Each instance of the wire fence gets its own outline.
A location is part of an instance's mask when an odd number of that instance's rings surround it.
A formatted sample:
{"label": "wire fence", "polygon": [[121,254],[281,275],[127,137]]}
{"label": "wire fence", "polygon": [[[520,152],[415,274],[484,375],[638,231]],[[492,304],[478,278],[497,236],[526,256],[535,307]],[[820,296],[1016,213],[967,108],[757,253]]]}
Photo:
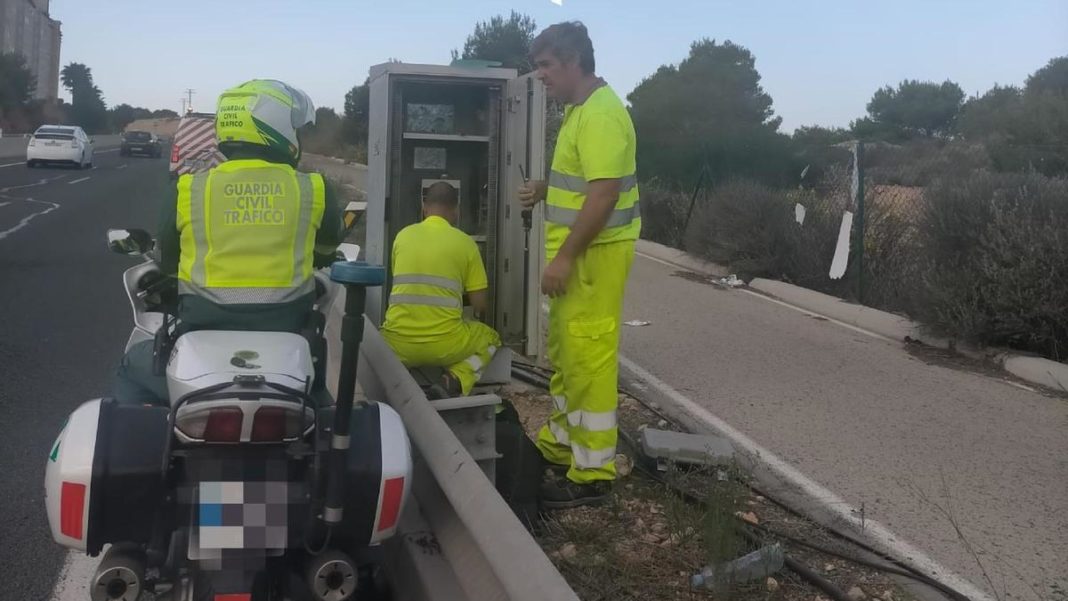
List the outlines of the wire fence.
{"label": "wire fence", "polygon": [[772,277],[874,306],[903,311],[910,309],[908,296],[901,287],[919,271],[916,228],[922,208],[923,188],[889,183],[881,175],[872,181],[867,171],[864,145],[859,143],[837,148],[836,159],[815,168],[806,169],[801,187],[789,190],[773,189],[749,182],[734,181],[712,187],[706,184],[706,173],[700,173],[695,186],[689,190],[669,189],[652,181],[642,189],[644,235],[649,239],[690,251],[730,267],[741,275]]}

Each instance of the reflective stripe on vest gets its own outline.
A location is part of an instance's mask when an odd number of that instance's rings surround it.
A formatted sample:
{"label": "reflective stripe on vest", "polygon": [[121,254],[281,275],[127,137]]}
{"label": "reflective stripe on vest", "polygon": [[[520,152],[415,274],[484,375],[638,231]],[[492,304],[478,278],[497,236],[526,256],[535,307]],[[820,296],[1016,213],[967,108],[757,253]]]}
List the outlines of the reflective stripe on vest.
{"label": "reflective stripe on vest", "polygon": [[[581,207],[590,186],[584,178],[578,175],[570,175],[554,170],[549,173],[549,188],[572,194],[578,195],[578,203],[571,202],[566,204],[578,204],[578,206],[563,206],[558,199],[545,203],[545,219],[547,227],[573,227],[578,220]],[[604,229],[629,227],[643,216],[637,193],[638,177],[632,174],[619,178],[619,197],[617,206],[604,224]],[[633,200],[626,197],[633,190]],[[606,233],[602,233],[597,239],[603,238]]]}
{"label": "reflective stripe on vest", "polygon": [[179,293],[196,295],[220,304],[270,304],[290,302],[314,292],[313,269],[314,240],[325,208],[325,190],[321,178],[261,161],[236,161],[229,165],[191,176],[185,185],[179,184],[179,229],[185,229],[179,269]]}
{"label": "reflective stripe on vest", "polygon": [[[408,273],[393,276],[393,287],[389,300],[390,305],[397,305],[401,304],[434,306],[458,309],[462,310],[463,306],[462,301],[463,287],[462,283],[451,278],[433,275]],[[437,288],[441,294],[432,291],[428,291],[417,288],[413,290],[410,286]]]}
{"label": "reflective stripe on vest", "polygon": [[395,293],[390,295],[389,299],[390,305],[409,304],[435,306],[462,309],[462,301],[456,298],[439,296],[412,294],[399,294]]}
{"label": "reflective stripe on vest", "polygon": [[393,281],[394,285],[412,284],[432,286],[445,289],[458,294],[463,294],[462,284],[449,278],[438,276],[414,274],[404,274],[394,276]]}
{"label": "reflective stripe on vest", "polygon": [[[588,183],[582,176],[569,175],[554,170],[551,171],[548,185],[557,188],[570,192],[586,194],[588,187]],[[637,184],[636,176],[632,174],[621,178],[620,189],[619,193],[622,195],[634,188]]]}
{"label": "reflective stripe on vest", "polygon": [[[551,205],[545,205],[545,218],[547,222],[564,226],[572,227],[577,220],[580,210]],[[613,210],[604,227],[608,228],[625,226],[641,216],[639,202],[635,202],[631,207]]]}

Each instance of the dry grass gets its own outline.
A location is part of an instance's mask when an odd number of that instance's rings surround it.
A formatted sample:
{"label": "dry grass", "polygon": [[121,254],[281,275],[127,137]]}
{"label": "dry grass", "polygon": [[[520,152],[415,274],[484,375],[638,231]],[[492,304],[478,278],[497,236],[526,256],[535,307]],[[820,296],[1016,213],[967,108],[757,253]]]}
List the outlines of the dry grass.
{"label": "dry grass", "polygon": [[[718,593],[690,588],[690,577],[707,564],[728,561],[754,549],[739,533],[737,514],[751,514],[762,526],[848,554],[850,548],[818,526],[783,509],[747,488],[741,475],[731,470],[728,479],[709,471],[674,468],[660,474],[665,481],[705,500],[703,506],[689,503],[640,468],[620,477],[610,501],[606,505],[555,512],[547,516],[535,536],[562,574],[584,601],[619,600],[665,601],[709,599],[743,601],[826,601],[826,596],[792,572],[783,570],[770,581],[738,585]],[[885,576],[849,562],[768,538],[765,543],[781,542],[790,554],[846,591],[857,585],[872,599],[912,599]],[[549,414],[552,400],[539,390],[515,386],[504,389],[501,394],[514,404],[529,435],[534,436]],[[635,441],[641,428],[680,429],[628,395],[620,395],[620,429]],[[620,449],[633,458],[635,452],[621,441]]]}

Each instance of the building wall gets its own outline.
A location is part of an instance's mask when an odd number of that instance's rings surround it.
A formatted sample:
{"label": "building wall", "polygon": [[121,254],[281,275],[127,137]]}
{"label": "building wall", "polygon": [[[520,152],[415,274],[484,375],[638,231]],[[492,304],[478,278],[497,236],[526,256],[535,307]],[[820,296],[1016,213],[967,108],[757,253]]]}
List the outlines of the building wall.
{"label": "building wall", "polygon": [[49,18],[49,0],[0,0],[0,52],[18,52],[26,58],[27,64],[37,77],[37,86],[35,97],[52,101],[58,97],[61,36],[60,22]]}

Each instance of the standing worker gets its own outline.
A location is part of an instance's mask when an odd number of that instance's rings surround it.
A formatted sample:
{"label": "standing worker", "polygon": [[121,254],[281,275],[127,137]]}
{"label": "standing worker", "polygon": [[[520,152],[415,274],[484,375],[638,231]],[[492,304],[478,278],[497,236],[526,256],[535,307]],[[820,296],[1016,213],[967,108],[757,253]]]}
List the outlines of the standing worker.
{"label": "standing worker", "polygon": [[542,491],[543,506],[552,509],[603,502],[616,475],[618,348],[624,290],[641,227],[636,176],[636,137],[629,113],[616,93],[595,72],[594,51],[585,26],[577,22],[553,24],[534,40],[530,53],[539,78],[550,95],[566,105],[548,181],[531,181],[520,187],[519,197],[525,208],[545,199],[547,265],[542,276],[541,291],[550,297],[548,356],[555,369],[550,388],[555,407],[548,422],[539,432],[537,445],[549,463],[567,467],[566,475],[544,484]]}
{"label": "standing worker", "polygon": [[467,294],[476,316],[484,315],[488,307],[488,279],[477,245],[471,237],[454,226],[459,220],[459,192],[447,182],[437,182],[428,188],[423,204],[424,221],[401,229],[393,243],[391,265],[393,279],[386,316],[381,333],[403,364],[409,367],[432,366],[446,367],[442,385],[450,396],[467,395],[478,381],[481,373],[501,344],[498,333],[483,323],[463,319],[463,294]]}

